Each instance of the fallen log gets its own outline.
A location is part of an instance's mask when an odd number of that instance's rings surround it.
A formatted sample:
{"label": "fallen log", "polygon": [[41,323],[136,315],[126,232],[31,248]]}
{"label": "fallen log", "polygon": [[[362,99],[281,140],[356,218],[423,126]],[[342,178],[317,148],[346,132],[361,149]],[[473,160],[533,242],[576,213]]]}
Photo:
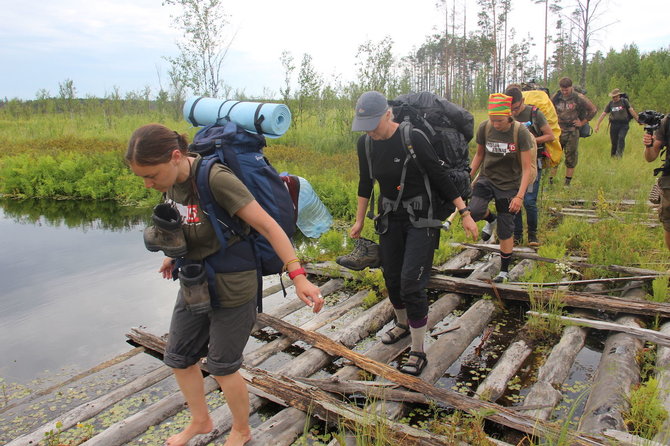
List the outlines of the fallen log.
{"label": "fallen log", "polygon": [[[522,339],[518,339],[509,346],[490,372],[476,390],[475,394],[480,398],[493,402],[497,401],[506,390],[507,383],[521,367],[523,363],[532,352],[533,346],[529,341]],[[516,279],[525,273],[526,270],[533,268],[535,263],[525,258],[508,273],[511,280]]]}
{"label": "fallen log", "polygon": [[[350,297],[344,301],[333,307],[327,309],[318,314],[312,320],[300,327],[305,330],[316,330],[322,327],[328,323],[340,317],[355,308],[361,305],[364,299],[368,294],[368,290],[363,290]],[[288,348],[294,341],[283,336],[272,341],[245,355],[244,362],[249,366],[257,366],[274,354]]]}
{"label": "fallen log", "polygon": [[[380,341],[375,342],[365,351],[365,355],[374,360],[385,363],[389,362],[399,355],[410,345],[411,339],[407,337],[393,344],[384,344]],[[443,295],[429,307],[427,327],[427,332],[456,308],[457,308],[461,301],[461,296],[449,293]],[[354,365],[347,365],[338,371],[333,375],[333,379],[347,380],[356,379],[362,370]]]}
{"label": "fallen log", "polygon": [[[271,310],[270,313],[279,318],[283,318],[288,315],[303,308],[305,305],[299,298],[292,298],[287,302]],[[345,280],[337,278],[328,280],[325,284],[320,287],[321,294],[325,297],[343,288]],[[257,321],[252,330],[252,334],[265,327],[260,326]]]}
{"label": "fallen log", "polygon": [[[65,430],[74,426],[83,420],[86,420],[98,414],[119,401],[164,379],[172,375],[171,370],[165,366],[161,366],[150,373],[134,380],[131,382],[103,396],[92,401],[86,402],[53,420],[41,426],[29,434],[16,438],[5,446],[22,446],[30,444],[36,444],[43,440],[45,433],[52,431]],[[60,427],[55,426],[60,422]]]}
{"label": "fallen log", "polygon": [[[175,393],[163,399],[119,422],[115,423],[86,442],[86,446],[114,446],[126,443],[147,430],[149,426],[155,425],[176,414],[184,408],[184,399],[180,391]],[[160,337],[134,327],[127,335],[129,342],[144,346],[148,349],[152,350],[155,356],[162,357],[166,343],[165,336]],[[272,310],[272,314],[282,317],[304,307],[304,303],[296,298]],[[343,279],[334,279],[329,281],[321,287],[321,292],[325,296],[339,290],[343,285]],[[205,392],[209,393],[219,388],[214,378],[208,377],[205,380]],[[255,412],[262,404],[259,398],[253,397],[250,400],[251,412]],[[230,411],[226,418],[225,411],[229,409],[226,405],[217,412],[223,418],[230,419]],[[257,323],[256,329],[263,327]],[[206,370],[206,366],[201,364],[202,369]],[[229,430],[230,426],[222,432]]]}
{"label": "fallen log", "polygon": [[399,444],[416,445],[447,445],[452,444],[448,438],[403,424],[390,421],[382,417],[375,417],[352,405],[344,404],[327,393],[286,376],[274,376],[270,373],[259,369],[252,369],[244,367],[242,375],[251,385],[264,391],[275,395],[285,400],[292,406],[302,411],[307,412],[327,422],[334,423],[341,423],[350,428],[356,429],[362,427],[375,430],[381,429],[386,435]]}
{"label": "fallen log", "polygon": [[[626,426],[622,414],[630,405],[626,398],[634,386],[640,383],[640,373],[636,358],[643,345],[640,340],[626,333],[617,333],[608,337],[604,347],[602,357],[595,375],[579,426],[580,431],[588,433],[600,434],[606,429],[613,429],[626,432]],[[624,316],[617,319],[617,323],[635,328],[640,328],[636,318],[629,316]]]}
{"label": "fallen log", "polygon": [[638,326],[622,325],[611,322],[580,318],[540,313],[533,311],[528,311],[527,314],[547,318],[557,318],[570,324],[592,328],[600,330],[607,330],[611,331],[622,332],[649,342],[655,343],[663,346],[670,347],[670,335],[653,330],[641,328]]}
{"label": "fallen log", "polygon": [[[582,292],[569,292],[561,293],[561,299],[566,306],[591,309],[619,313],[639,314],[651,316],[670,317],[670,304],[637,300]],[[475,280],[436,275],[432,275],[427,287],[457,293],[481,296],[485,294],[493,295],[495,289],[503,299],[507,299],[528,302],[529,294],[527,290],[521,287],[507,284],[493,284]],[[335,273],[338,268],[324,264],[308,264],[306,268],[312,273],[327,276]],[[556,293],[552,290],[544,290],[540,289],[533,292],[534,300],[548,302]]]}
{"label": "fallen log", "polygon": [[[587,329],[574,326],[568,326],[564,330],[559,343],[555,345],[546,361],[539,369],[536,383],[532,386],[523,403],[522,410],[529,410],[528,415],[534,418],[545,420],[549,418],[554,408],[562,399],[564,394],[559,390],[567,378],[577,356],[583,347],[588,333]],[[546,407],[531,410],[530,406],[542,405]]]}
{"label": "fallen log", "polygon": [[[286,444],[292,444],[295,438],[304,432],[311,426],[304,424],[310,420],[283,417],[280,412],[253,429],[252,439],[244,445],[247,446],[262,446]],[[251,379],[247,376],[247,380]]]}
{"label": "fallen log", "polygon": [[[462,315],[450,323],[464,329],[446,336],[441,336],[426,349],[428,364],[422,373],[421,378],[429,383],[433,383],[440,379],[452,364],[482,331],[490,320],[495,310],[495,305],[490,301],[481,300],[475,303]],[[404,404],[384,401],[382,405],[377,404],[369,409],[386,415],[390,419],[397,419],[403,416],[407,408]],[[499,259],[493,259],[478,267],[472,272],[470,277],[489,278],[499,270]],[[351,440],[351,435],[347,435],[347,441]],[[432,310],[429,314],[429,322],[432,315]],[[443,334],[449,333],[445,330]],[[389,362],[385,360],[379,362]]]}
{"label": "fallen log", "polygon": [[599,283],[627,282],[645,280],[653,280],[659,277],[658,275],[648,275],[646,276],[618,277],[616,278],[605,278],[581,280],[571,280],[560,282],[507,282],[508,284],[513,285],[537,286],[541,287],[546,286],[556,286],[575,285]]}
{"label": "fallen log", "polygon": [[507,384],[512,377],[517,373],[523,363],[532,352],[533,346],[527,341],[523,339],[519,339],[511,344],[496,363],[492,370],[477,388],[475,393],[478,397],[488,401],[495,402],[503,395],[507,388]]}
{"label": "fallen log", "polygon": [[[550,423],[540,421],[521,415],[510,409],[491,403],[471,398],[450,390],[437,388],[416,377],[402,373],[384,364],[371,360],[363,355],[353,351],[321,334],[312,332],[306,332],[283,321],[267,316],[266,321],[270,326],[286,335],[309,343],[333,356],[341,356],[351,361],[359,367],[369,372],[392,381],[402,386],[424,394],[437,402],[470,412],[477,411],[489,420],[505,426],[528,434],[545,437],[559,434],[559,428]],[[573,433],[569,435],[574,444],[587,445],[602,445],[603,443],[592,437]]]}
{"label": "fallen log", "polygon": [[[599,265],[586,263],[584,258],[574,257],[569,257],[566,259],[556,259],[544,257],[526,251],[514,250],[513,257],[523,258],[550,263],[566,263],[575,268],[597,268],[615,272],[633,275],[667,275],[667,272],[617,265]],[[455,244],[478,249],[490,252],[500,252],[496,245],[482,244],[460,243],[454,242]]]}
{"label": "fallen log", "polygon": [[471,264],[476,260],[483,256],[484,253],[480,250],[471,248],[466,248],[458,254],[452,257],[446,262],[442,265],[436,267],[437,270],[443,272],[449,269],[459,269]]}
{"label": "fallen log", "polygon": [[[528,415],[538,419],[548,420],[554,409],[564,397],[560,390],[568,377],[577,356],[584,346],[589,332],[586,328],[571,325],[564,328],[560,341],[552,349],[544,364],[539,368],[537,378],[526,397],[520,410],[529,410]],[[604,284],[600,283],[586,285],[586,290],[590,292],[597,292],[604,290]],[[591,313],[579,311],[573,313],[577,316],[587,316]],[[531,408],[542,404],[546,407]]]}
{"label": "fallen log", "polygon": [[[458,330],[444,335],[428,347],[426,351],[428,363],[420,375],[421,379],[429,384],[433,384],[439,380],[453,363],[459,358],[476,337],[480,335],[492,318],[496,310],[495,304],[489,300],[478,300],[462,315],[458,319],[457,323],[462,327]],[[396,419],[403,416],[406,406],[399,403],[384,403],[380,410],[390,419]]]}
{"label": "fallen log", "polygon": [[[363,313],[353,322],[336,333],[334,342],[341,342],[352,346],[361,339],[378,330],[391,319],[393,311],[389,300],[386,299]],[[277,373],[293,376],[308,376],[319,370],[332,361],[332,357],[319,349],[311,348],[280,368]],[[220,436],[230,429],[232,422],[228,406],[224,405],[210,413],[215,427],[211,433],[200,436],[196,439],[192,440],[189,446],[204,446]],[[302,412],[292,407],[281,412],[283,417],[295,420],[306,415]],[[254,412],[264,403],[259,397],[250,396],[250,406]],[[269,315],[260,313],[259,318],[262,323],[267,323]]]}

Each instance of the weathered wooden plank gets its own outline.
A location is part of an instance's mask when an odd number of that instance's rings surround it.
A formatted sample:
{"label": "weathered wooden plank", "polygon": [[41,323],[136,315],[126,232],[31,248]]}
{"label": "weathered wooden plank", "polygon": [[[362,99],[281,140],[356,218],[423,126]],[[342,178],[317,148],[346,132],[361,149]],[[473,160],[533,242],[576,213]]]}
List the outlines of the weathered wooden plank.
{"label": "weathered wooden plank", "polygon": [[56,423],[59,422],[62,430],[68,429],[80,422],[88,419],[98,414],[117,402],[166,378],[172,374],[171,370],[163,365],[148,374],[136,379],[129,383],[103,396],[92,401],[87,402],[75,408],[53,420],[41,426],[29,434],[20,437],[7,444],[7,446],[15,446],[32,444],[36,444],[44,439],[44,434],[50,431],[57,431]]}
{"label": "weathered wooden plank", "polygon": [[[584,258],[576,257],[570,257],[566,259],[555,259],[540,256],[531,252],[526,252],[516,249],[513,252],[513,257],[523,258],[550,263],[566,263],[575,268],[595,268],[607,270],[615,272],[633,275],[667,275],[667,272],[663,272],[655,270],[616,265],[599,265],[587,263]],[[454,242],[454,244],[483,250],[490,252],[500,252],[498,245],[484,244],[458,243]]]}
{"label": "weathered wooden plank", "polygon": [[658,344],[663,346],[670,347],[670,335],[665,334],[658,331],[641,328],[638,326],[633,326],[623,325],[611,322],[588,319],[540,313],[533,311],[528,311],[527,314],[547,318],[556,318],[569,324],[587,327],[602,330],[621,332],[634,336],[643,340]]}
{"label": "weathered wooden plank", "polygon": [[[392,381],[402,386],[424,394],[437,401],[470,412],[476,410],[486,414],[486,418],[497,423],[529,434],[541,436],[558,435],[559,431],[555,425],[540,421],[521,415],[510,409],[491,403],[474,399],[446,389],[439,389],[414,376],[404,374],[384,364],[371,360],[363,355],[352,351],[344,346],[318,333],[304,331],[283,321],[266,316],[266,323],[285,335],[311,343],[315,347],[325,351],[329,354],[335,356],[341,356],[351,361],[364,370]],[[570,438],[575,444],[586,445],[603,445],[595,438],[571,433]]]}
{"label": "weathered wooden plank", "polygon": [[[561,293],[562,302],[567,306],[607,311],[618,313],[639,314],[653,316],[670,317],[670,304],[666,303],[651,302],[589,293],[569,292]],[[482,296],[484,294],[494,295],[495,291],[504,299],[529,302],[529,294],[527,290],[518,286],[506,284],[494,284],[481,281],[440,275],[432,275],[427,287],[442,290],[458,293]],[[307,266],[311,273],[325,275],[333,274],[337,267],[330,266],[326,267],[326,264],[312,264]],[[549,302],[555,295],[555,290],[544,290],[540,289],[533,292],[534,300]]]}
{"label": "weathered wooden plank", "polygon": [[[364,299],[368,294],[367,289],[359,292],[333,307],[329,308],[315,316],[312,320],[300,327],[305,330],[316,330],[324,326],[330,322],[338,318],[355,308],[361,305]],[[294,341],[285,337],[281,337],[272,341],[245,355],[244,362],[249,366],[257,366],[274,354],[288,348]]]}
{"label": "weathered wooden plank", "polygon": [[[305,305],[299,298],[292,298],[287,302],[271,310],[270,313],[279,318],[283,318],[288,315],[303,308]],[[328,280],[325,284],[320,287],[321,294],[325,297],[340,290],[344,285],[344,280],[337,278]],[[257,321],[252,330],[252,334],[265,327],[260,327]]]}
{"label": "weathered wooden plank", "polygon": [[553,286],[578,285],[582,285],[597,283],[603,283],[626,282],[645,280],[653,280],[659,277],[658,275],[648,275],[644,276],[621,277],[613,278],[605,278],[582,280],[570,280],[559,282],[509,282],[507,283],[513,285],[536,286],[542,287]]}

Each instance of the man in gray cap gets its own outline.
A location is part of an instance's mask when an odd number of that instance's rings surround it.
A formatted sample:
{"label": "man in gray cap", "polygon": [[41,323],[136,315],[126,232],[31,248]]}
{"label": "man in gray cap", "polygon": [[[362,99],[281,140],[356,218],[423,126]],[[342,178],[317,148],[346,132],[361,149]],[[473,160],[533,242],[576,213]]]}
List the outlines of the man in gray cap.
{"label": "man in gray cap", "polygon": [[381,336],[382,343],[391,344],[411,334],[411,350],[399,369],[405,373],[419,375],[427,363],[423,342],[427,325],[428,300],[425,288],[429,278],[433,260],[434,250],[438,248],[441,223],[430,214],[431,209],[435,215],[449,214],[456,208],[461,213],[464,230],[476,240],[478,229],[456,187],[441,164],[434,149],[424,134],[407,123],[396,123],[385,96],[378,92],[370,91],[361,95],[356,104],[352,130],[367,132],[358,139],[359,178],[356,220],[350,231],[351,238],[360,239],[368,208],[375,180],[379,182],[380,195],[378,204],[381,214],[374,218],[375,230],[379,234],[381,263],[386,287],[396,315],[396,324]]}
{"label": "man in gray cap", "polygon": [[362,131],[367,132],[372,131],[377,127],[385,113],[390,112],[389,106],[385,96],[378,92],[374,91],[368,91],[360,96],[356,104],[355,115],[352,125],[352,131]]}

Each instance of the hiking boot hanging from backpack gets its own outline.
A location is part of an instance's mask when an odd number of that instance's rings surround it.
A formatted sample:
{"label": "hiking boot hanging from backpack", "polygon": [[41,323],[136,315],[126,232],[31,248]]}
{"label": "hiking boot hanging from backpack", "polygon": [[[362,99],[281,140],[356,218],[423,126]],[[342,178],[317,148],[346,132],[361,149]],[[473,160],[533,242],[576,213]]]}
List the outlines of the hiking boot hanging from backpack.
{"label": "hiking boot hanging from backpack", "polygon": [[355,239],[355,246],[352,252],[346,255],[337,257],[336,263],[349,269],[357,271],[362,270],[367,267],[379,267],[381,264],[379,249],[379,245],[373,241],[363,238]]}
{"label": "hiking boot hanging from backpack", "polygon": [[182,217],[178,210],[172,205],[168,203],[161,203],[154,208],[154,212],[152,218],[154,225],[147,227],[144,231],[144,242],[147,249],[152,252],[156,252],[162,250],[167,257],[177,258],[186,255],[187,251],[186,241],[182,229]]}

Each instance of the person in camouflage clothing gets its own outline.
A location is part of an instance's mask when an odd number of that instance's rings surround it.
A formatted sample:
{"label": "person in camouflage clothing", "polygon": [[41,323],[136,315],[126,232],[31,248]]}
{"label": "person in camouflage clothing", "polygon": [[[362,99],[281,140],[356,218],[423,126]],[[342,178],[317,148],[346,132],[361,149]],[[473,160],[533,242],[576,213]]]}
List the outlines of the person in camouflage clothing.
{"label": "person in camouflage clothing", "polygon": [[[593,103],[582,94],[574,90],[572,81],[569,77],[564,77],[559,80],[560,91],[555,94],[552,98],[558,117],[561,130],[560,142],[564,152],[566,170],[565,185],[569,186],[571,182],[578,160],[579,129],[587,123],[595,116],[597,109]],[[555,176],[556,168],[552,172],[550,180]]]}

